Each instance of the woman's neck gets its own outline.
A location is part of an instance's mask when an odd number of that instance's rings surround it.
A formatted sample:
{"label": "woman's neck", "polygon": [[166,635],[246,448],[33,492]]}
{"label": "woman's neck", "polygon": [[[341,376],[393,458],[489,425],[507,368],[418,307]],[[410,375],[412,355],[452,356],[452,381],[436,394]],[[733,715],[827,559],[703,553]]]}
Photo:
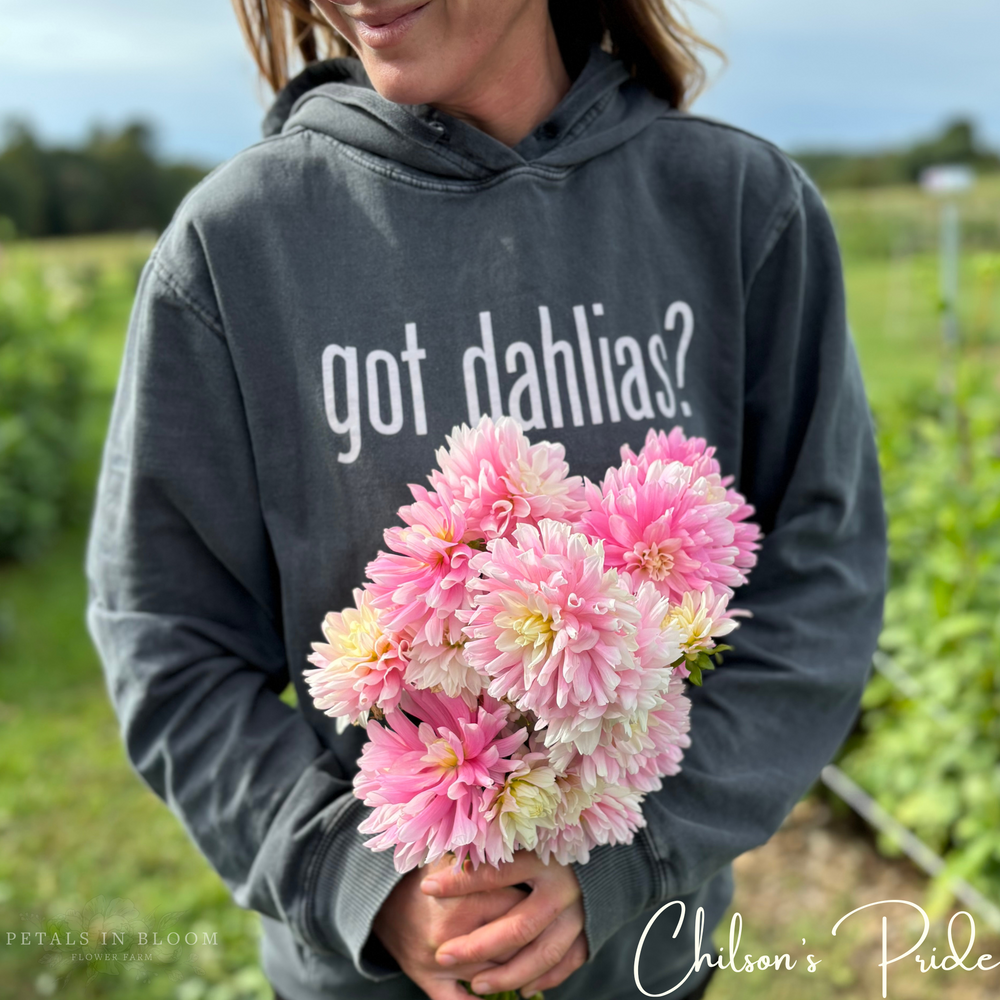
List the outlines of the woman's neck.
{"label": "woman's neck", "polygon": [[491,53],[491,57],[469,83],[465,92],[445,102],[435,102],[433,106],[455,118],[465,121],[509,146],[515,146],[548,116],[569,90],[572,82],[563,61],[556,36],[546,11],[544,25],[527,22],[516,26],[503,45]]}

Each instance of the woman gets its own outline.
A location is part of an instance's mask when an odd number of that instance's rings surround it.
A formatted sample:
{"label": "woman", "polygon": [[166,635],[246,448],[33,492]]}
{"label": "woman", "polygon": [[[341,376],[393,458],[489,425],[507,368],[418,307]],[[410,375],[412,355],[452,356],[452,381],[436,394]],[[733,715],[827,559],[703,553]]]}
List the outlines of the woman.
{"label": "woman", "polygon": [[[846,329],[837,245],[816,191],[782,154],[761,140],[680,111],[699,79],[695,40],[671,6],[652,0],[363,0],[241,0],[236,7],[263,72],[281,92],[266,121],[267,139],[218,169],[188,198],[154,252],[139,289],[103,469],[89,554],[90,626],[103,658],[131,760],[178,816],[241,904],[262,913],[264,970],[286,1000],[428,997],[445,1000],[505,989],[595,1000],[634,996],[633,962],[642,929],[664,902],[683,899],[689,914],[676,936],[661,920],[644,947],[638,978],[646,992],[697,997],[711,970],[693,962],[696,908],[713,928],[731,899],[730,860],[769,838],[850,729],[879,627],[884,575],[884,528],[875,454],[864,392]],[[725,665],[693,693],[692,744],[682,771],[644,804],[648,824],[631,845],[599,848],[586,866],[545,866],[524,855],[502,871],[458,875],[442,867],[398,877],[388,854],[368,851],[356,829],[367,810],[350,794],[363,732],[344,732],[310,705],[301,672],[324,611],[347,604],[410,482],[422,481],[447,431],[484,413],[512,415],[535,438],[562,441],[572,470],[599,480],[626,440],[636,449],[651,426],[706,436],[755,509],[766,539],[741,604],[753,611]],[[287,83],[291,35],[311,66]],[[344,39],[357,57],[312,63],[324,44],[345,53]],[[291,679],[299,708],[278,697]]]}

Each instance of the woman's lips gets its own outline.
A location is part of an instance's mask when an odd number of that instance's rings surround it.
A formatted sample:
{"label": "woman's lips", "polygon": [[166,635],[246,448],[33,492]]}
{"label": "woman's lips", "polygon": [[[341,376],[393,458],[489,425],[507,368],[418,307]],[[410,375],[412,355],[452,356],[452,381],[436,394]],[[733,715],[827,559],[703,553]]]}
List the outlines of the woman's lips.
{"label": "woman's lips", "polygon": [[354,17],[355,26],[359,39],[371,48],[385,48],[399,43],[422,15],[431,1],[425,0],[425,2],[393,16],[392,12],[385,14],[374,13],[365,17]]}

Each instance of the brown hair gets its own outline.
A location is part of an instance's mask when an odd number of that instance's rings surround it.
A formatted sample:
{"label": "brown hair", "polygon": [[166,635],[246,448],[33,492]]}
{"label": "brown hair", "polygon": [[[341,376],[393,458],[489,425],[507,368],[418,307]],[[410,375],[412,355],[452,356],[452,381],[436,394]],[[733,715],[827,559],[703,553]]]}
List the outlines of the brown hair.
{"label": "brown hair", "polygon": [[[572,74],[579,68],[591,44],[596,42],[621,59],[632,75],[654,93],[676,107],[687,107],[702,89],[707,77],[699,54],[702,49],[721,57],[719,50],[699,36],[678,8],[678,0],[549,0],[550,12],[563,55]],[[293,64],[299,59],[307,64],[323,58],[352,54],[350,46],[311,5],[310,0],[232,0],[239,23],[264,80],[276,91],[288,82]]]}

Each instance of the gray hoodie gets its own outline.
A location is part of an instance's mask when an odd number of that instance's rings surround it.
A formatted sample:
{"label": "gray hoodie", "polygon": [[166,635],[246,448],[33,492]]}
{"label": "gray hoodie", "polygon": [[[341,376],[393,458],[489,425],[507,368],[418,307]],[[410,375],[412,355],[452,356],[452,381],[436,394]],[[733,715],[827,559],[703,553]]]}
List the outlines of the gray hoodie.
{"label": "gray hoodie", "polygon": [[[550,118],[513,149],[429,107],[400,107],[378,97],[353,59],[320,64],[289,86],[268,118],[269,137],[216,170],[185,202],[143,271],[103,462],[88,556],[89,618],[131,762],[167,803],[240,903],[262,913],[264,970],[287,1000],[408,1000],[422,995],[369,936],[373,918],[397,880],[390,853],[370,852],[356,828],[368,811],[351,793],[364,730],[343,732],[311,705],[302,674],[325,612],[346,606],[412,482],[423,482],[449,429],[486,413],[514,415],[533,438],[562,441],[572,472],[599,480],[626,441],[637,450],[651,426],[705,436],[753,505],[766,536],[757,566],[737,602],[754,613],[731,638],[736,651],[692,693],[692,740],[682,771],[644,803],[648,825],[629,846],[601,847],[577,872],[583,891],[590,959],[550,1000],[607,1000],[638,996],[631,968],[642,928],[662,903],[683,898],[689,915],[675,939],[676,910],[653,926],[639,972],[645,990],[661,993],[682,979],[693,961],[694,910],[713,928],[731,899],[731,859],[769,839],[852,726],[880,623],[885,551],[883,512],[870,417],[846,323],[838,248],[819,195],[775,147],[730,127],[677,112],[635,84],[615,58],[596,51]],[[705,967],[671,995],[682,997],[704,978]],[[291,681],[299,707],[278,697]]]}

